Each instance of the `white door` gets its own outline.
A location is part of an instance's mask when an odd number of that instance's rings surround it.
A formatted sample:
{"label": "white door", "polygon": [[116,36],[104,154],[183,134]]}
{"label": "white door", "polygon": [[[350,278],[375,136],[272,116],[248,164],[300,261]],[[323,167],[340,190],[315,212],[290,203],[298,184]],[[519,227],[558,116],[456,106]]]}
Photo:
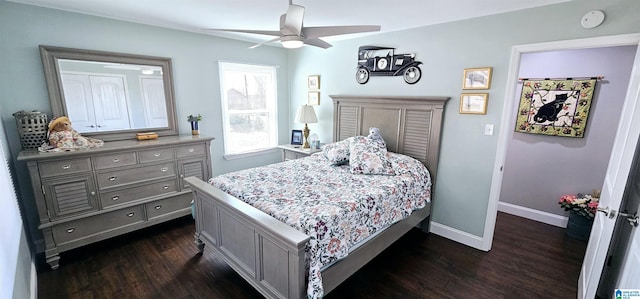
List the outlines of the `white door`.
{"label": "white door", "polygon": [[146,127],[154,128],[161,127],[167,127],[168,125],[163,79],[159,78],[141,77],[140,79],[145,112]]}
{"label": "white door", "polygon": [[129,120],[128,103],[127,94],[123,77],[117,76],[88,76],[90,77],[93,100],[96,110],[96,123],[98,131],[107,131],[127,129],[131,128]]}
{"label": "white door", "polygon": [[61,74],[63,85],[63,89],[65,100],[67,104],[66,110],[68,114],[67,116],[72,122],[72,127],[77,131],[81,133],[86,132],[95,132],[97,128],[95,120],[95,110],[93,104],[90,80],[87,75],[65,74]]}
{"label": "white door", "polygon": [[[608,214],[602,213],[597,213],[588,244],[578,283],[578,298],[587,298],[591,299],[595,297],[616,221],[616,217],[609,217],[617,213],[620,207],[629,176],[640,132],[640,51],[638,51],[635,58],[626,98],[608,167],[601,195],[599,208],[608,211]],[[639,285],[633,288],[640,288]]]}

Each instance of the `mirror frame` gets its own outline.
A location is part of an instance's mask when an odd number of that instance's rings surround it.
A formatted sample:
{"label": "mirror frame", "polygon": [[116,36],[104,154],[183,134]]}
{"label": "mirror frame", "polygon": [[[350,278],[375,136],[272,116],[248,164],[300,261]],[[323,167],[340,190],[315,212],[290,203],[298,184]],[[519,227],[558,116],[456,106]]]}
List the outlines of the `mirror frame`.
{"label": "mirror frame", "polygon": [[45,78],[52,110],[53,117],[66,116],[67,112],[58,62],[59,59],[105,62],[158,66],[162,68],[167,117],[168,122],[167,127],[161,127],[98,132],[88,132],[82,133],[82,135],[100,139],[104,141],[135,139],[136,133],[153,131],[160,136],[178,135],[179,132],[176,118],[176,110],[172,74],[171,59],[169,58],[111,52],[79,49],[50,46],[40,45],[40,52],[44,68]]}

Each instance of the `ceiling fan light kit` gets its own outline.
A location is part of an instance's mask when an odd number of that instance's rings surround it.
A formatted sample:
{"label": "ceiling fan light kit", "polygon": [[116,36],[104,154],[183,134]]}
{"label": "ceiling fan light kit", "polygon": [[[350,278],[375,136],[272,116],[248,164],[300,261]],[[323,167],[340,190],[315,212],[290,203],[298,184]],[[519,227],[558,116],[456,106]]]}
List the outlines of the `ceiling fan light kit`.
{"label": "ceiling fan light kit", "polygon": [[281,43],[284,48],[293,49],[299,48],[303,46],[303,42],[301,37],[299,36],[283,36],[281,39]]}
{"label": "ceiling fan light kit", "polygon": [[286,13],[280,16],[280,22],[279,31],[257,30],[233,29],[207,29],[214,31],[234,32],[275,36],[273,39],[259,43],[249,48],[255,48],[267,43],[276,41],[280,41],[282,46],[289,49],[298,48],[305,44],[325,49],[331,47],[332,45],[321,39],[323,37],[347,34],[380,31],[380,26],[374,25],[335,26],[309,27],[303,27],[304,6],[296,5],[289,1],[289,5]]}

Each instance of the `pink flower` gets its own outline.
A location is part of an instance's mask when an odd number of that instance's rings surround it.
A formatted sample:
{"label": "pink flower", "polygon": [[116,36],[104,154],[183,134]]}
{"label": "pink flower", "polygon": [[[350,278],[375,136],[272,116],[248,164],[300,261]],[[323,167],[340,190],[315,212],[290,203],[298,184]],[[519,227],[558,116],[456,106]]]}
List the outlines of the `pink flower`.
{"label": "pink flower", "polygon": [[341,241],[335,238],[332,238],[329,244],[328,245],[328,250],[333,254],[334,254],[339,250]]}
{"label": "pink flower", "polygon": [[569,194],[565,195],[560,198],[560,202],[572,203],[578,198],[574,195],[572,194]]}
{"label": "pink flower", "polygon": [[589,209],[596,210],[598,206],[598,202],[596,201],[592,201],[588,203],[588,205]]}

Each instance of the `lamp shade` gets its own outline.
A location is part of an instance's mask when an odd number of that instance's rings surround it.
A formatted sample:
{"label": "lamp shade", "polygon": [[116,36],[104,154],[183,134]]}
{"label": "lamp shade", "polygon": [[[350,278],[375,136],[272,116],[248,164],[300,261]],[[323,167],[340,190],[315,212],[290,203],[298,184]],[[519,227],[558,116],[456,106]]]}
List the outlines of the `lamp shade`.
{"label": "lamp shade", "polygon": [[317,118],[314,110],[312,106],[306,105],[301,105],[298,109],[295,121],[298,123],[318,123]]}

